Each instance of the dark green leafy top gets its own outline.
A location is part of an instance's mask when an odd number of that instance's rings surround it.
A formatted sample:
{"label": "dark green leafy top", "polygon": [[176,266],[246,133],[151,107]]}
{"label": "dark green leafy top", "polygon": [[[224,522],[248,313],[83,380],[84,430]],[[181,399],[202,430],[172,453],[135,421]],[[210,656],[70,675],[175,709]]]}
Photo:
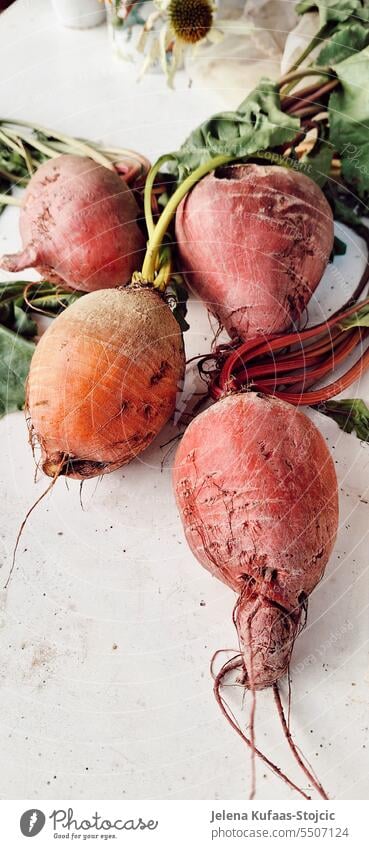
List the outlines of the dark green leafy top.
{"label": "dark green leafy top", "polygon": [[256,89],[248,95],[235,112],[223,112],[213,116],[194,130],[174,156],[174,167],[171,163],[171,170],[175,170],[179,182],[208,160],[222,154],[233,156],[237,159],[249,156],[260,150],[272,149],[293,140],[300,126],[299,120],[283,112],[281,108],[278,86],[266,78],[262,78]]}

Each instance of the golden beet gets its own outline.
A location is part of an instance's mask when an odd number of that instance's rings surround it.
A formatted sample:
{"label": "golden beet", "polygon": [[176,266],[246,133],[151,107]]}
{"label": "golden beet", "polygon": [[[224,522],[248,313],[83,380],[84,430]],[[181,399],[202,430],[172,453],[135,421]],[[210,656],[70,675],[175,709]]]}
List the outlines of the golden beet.
{"label": "golden beet", "polygon": [[40,340],[31,363],[27,391],[27,413],[30,419],[31,440],[39,444],[42,452],[42,469],[50,476],[63,475],[83,479],[109,472],[130,461],[149,445],[173,413],[185,365],[181,331],[168,306],[157,292],[148,289],[129,288],[100,290],[84,296],[58,316]]}

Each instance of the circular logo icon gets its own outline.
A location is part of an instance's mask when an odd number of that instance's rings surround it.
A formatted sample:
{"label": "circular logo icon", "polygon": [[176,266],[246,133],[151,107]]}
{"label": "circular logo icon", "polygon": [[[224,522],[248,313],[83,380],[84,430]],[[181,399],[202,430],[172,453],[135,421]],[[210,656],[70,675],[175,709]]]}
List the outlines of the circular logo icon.
{"label": "circular logo icon", "polygon": [[39,834],[45,825],[46,819],[45,814],[41,810],[33,808],[23,813],[20,819],[20,829],[24,837],[33,837]]}

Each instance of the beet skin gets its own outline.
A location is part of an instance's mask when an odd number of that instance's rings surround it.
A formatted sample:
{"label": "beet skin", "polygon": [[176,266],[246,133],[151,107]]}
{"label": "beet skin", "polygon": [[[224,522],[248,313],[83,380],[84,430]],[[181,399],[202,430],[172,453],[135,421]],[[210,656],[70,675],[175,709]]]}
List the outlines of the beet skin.
{"label": "beet skin", "polygon": [[235,619],[247,673],[250,678],[251,654],[255,687],[266,687],[275,682],[286,671],[293,645],[309,595],[322,577],[336,537],[338,518],[337,482],[333,462],[323,437],[308,417],[285,402],[255,393],[246,392],[225,397],[194,419],[187,429],[177,452],[174,470],[174,489],[187,540],[195,556],[204,567],[239,593]]}
{"label": "beet skin", "polygon": [[176,215],[176,237],[178,244],[179,270],[184,272],[188,285],[204,302],[232,337],[246,338],[283,331],[301,314],[321,279],[333,247],[333,218],[331,210],[320,188],[307,175],[281,167],[250,164],[224,166],[202,179],[181,202]]}
{"label": "beet skin", "polygon": [[128,284],[134,270],[140,267],[145,242],[145,238],[138,225],[139,209],[131,190],[116,172],[98,164],[90,158],[72,155],[63,155],[43,163],[32,177],[26,190],[20,215],[20,230],[24,249],[16,254],[2,257],[0,267],[11,272],[19,272],[26,268],[36,268],[43,278],[63,284],[68,287],[88,292],[97,289],[108,288]]}

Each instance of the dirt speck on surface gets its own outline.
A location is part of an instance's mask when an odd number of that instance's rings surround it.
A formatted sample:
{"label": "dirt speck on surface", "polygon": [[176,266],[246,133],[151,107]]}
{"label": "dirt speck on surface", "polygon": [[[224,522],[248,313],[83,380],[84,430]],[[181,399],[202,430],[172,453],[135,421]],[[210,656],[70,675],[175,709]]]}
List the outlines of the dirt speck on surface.
{"label": "dirt speck on surface", "polygon": [[52,647],[45,644],[42,644],[33,648],[33,655],[31,663],[31,671],[40,669],[43,666],[51,662],[55,658],[56,654],[56,649]]}

